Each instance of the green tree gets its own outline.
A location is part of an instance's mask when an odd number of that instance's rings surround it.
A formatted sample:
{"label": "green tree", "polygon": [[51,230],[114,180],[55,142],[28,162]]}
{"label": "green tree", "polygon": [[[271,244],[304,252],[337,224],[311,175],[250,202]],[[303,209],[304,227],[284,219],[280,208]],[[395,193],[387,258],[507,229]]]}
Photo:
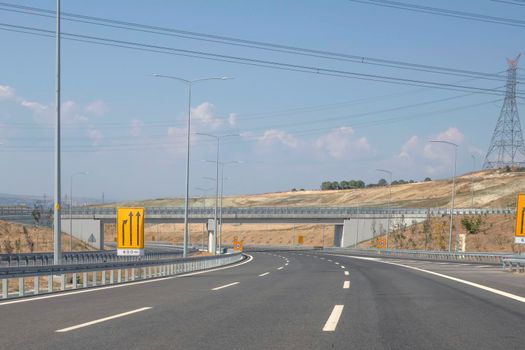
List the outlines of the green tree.
{"label": "green tree", "polygon": [[384,186],[388,185],[388,182],[383,178],[379,180],[377,184],[379,186]]}
{"label": "green tree", "polygon": [[424,182],[429,182],[433,180],[429,177],[426,177],[424,180]]}

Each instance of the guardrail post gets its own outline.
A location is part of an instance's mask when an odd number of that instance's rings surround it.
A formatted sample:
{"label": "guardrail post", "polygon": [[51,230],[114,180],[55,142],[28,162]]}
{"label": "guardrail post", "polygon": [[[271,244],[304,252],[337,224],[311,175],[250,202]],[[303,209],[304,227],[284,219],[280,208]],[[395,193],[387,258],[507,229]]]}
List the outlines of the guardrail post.
{"label": "guardrail post", "polygon": [[96,286],[97,284],[97,280],[98,276],[96,275],[98,275],[97,271],[93,271],[92,274],[93,286]]}
{"label": "guardrail post", "polygon": [[117,283],[121,283],[122,281],[122,270],[120,269],[118,270],[117,271]]}
{"label": "guardrail post", "polygon": [[61,274],[61,281],[60,290],[63,291],[65,290],[65,274]]}
{"label": "guardrail post", "polygon": [[34,283],[33,290],[34,288],[33,294],[35,295],[39,294],[39,287],[40,285],[39,280],[39,276],[35,276],[34,279],[33,285]]}
{"label": "guardrail post", "polygon": [[52,293],[53,291],[53,275],[49,275],[47,279],[48,285],[48,293]]}
{"label": "guardrail post", "polygon": [[8,280],[9,279],[6,278],[2,279],[2,297],[3,299],[7,299],[8,297]]}
{"label": "guardrail post", "polygon": [[110,275],[110,284],[114,284],[114,270],[111,270],[109,271]]}
{"label": "guardrail post", "polygon": [[72,287],[73,289],[77,289],[77,273],[73,273],[72,278]]}
{"label": "guardrail post", "polygon": [[24,277],[19,277],[18,290],[19,288],[19,296],[24,296]]}
{"label": "guardrail post", "polygon": [[88,286],[88,276],[87,272],[83,272],[83,288],[89,287]]}
{"label": "guardrail post", "polygon": [[106,272],[104,269],[102,272],[101,280],[101,284],[104,285],[106,284]]}

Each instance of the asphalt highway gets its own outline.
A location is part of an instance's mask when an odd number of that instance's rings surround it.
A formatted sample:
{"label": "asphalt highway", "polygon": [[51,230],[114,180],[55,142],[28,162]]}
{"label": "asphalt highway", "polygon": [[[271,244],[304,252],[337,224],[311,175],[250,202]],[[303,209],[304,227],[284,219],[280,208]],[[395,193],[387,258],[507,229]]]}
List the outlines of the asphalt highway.
{"label": "asphalt highway", "polygon": [[[81,293],[69,293],[0,302],[0,336],[2,349],[289,349],[525,349],[525,332],[521,331],[525,320],[525,288],[520,288],[520,283],[499,282],[488,285],[490,274],[505,273],[474,265],[464,266],[442,265],[348,257],[308,252],[272,252],[250,253],[253,258],[236,266],[180,277],[133,283],[120,287],[104,287]],[[524,277],[510,276],[523,282]]]}

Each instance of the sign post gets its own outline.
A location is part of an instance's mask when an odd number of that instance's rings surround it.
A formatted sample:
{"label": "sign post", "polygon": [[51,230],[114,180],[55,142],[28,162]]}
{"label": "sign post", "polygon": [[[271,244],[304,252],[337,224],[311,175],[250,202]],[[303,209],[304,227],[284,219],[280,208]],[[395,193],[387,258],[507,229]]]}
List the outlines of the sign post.
{"label": "sign post", "polygon": [[144,208],[118,208],[117,211],[117,255],[122,256],[135,256],[144,254]]}
{"label": "sign post", "polygon": [[524,224],[525,216],[525,194],[520,193],[517,197],[516,205],[516,209],[515,238],[515,244],[525,244],[525,222]]}

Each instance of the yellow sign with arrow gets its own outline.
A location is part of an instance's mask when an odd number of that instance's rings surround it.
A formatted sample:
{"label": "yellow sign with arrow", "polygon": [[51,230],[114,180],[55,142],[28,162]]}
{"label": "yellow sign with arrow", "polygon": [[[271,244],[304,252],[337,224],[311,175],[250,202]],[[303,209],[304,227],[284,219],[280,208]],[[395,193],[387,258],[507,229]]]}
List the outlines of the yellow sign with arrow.
{"label": "yellow sign with arrow", "polygon": [[516,209],[515,238],[515,244],[525,244],[525,194],[520,193],[517,197],[516,205]]}
{"label": "yellow sign with arrow", "polygon": [[117,235],[117,255],[144,255],[144,208],[117,208],[117,223],[116,227]]}

